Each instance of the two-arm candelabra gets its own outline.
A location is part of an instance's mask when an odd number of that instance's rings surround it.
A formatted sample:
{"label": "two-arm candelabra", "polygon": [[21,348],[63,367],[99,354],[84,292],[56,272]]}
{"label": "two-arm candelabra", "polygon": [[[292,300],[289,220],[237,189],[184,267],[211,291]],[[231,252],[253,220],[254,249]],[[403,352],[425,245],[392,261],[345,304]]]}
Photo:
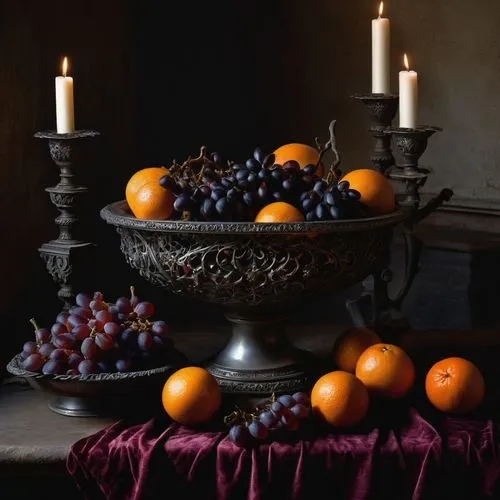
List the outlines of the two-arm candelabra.
{"label": "two-arm candelabra", "polygon": [[39,249],[40,254],[46,265],[48,272],[59,288],[57,295],[63,303],[63,310],[69,309],[74,301],[73,283],[75,272],[74,261],[93,247],[93,243],[74,237],[74,227],[79,221],[76,208],[82,196],[88,192],[87,187],[77,184],[74,179],[75,175],[74,171],[78,158],[78,149],[83,139],[96,137],[100,133],[90,130],[81,130],[73,133],[61,134],[51,131],[36,132],[35,137],[48,140],[49,149],[51,158],[60,170],[60,181],[56,186],[46,188],[52,202],[60,212],[55,221],[59,229],[59,236],[55,239],[43,244]]}
{"label": "two-arm candelabra", "polygon": [[[389,294],[389,286],[393,277],[390,268],[390,254],[386,255],[380,262],[372,277],[363,283],[365,290],[359,299],[348,301],[347,306],[355,324],[362,325],[370,324],[375,326],[398,329],[409,327],[401,313],[402,303],[410,290],[418,271],[422,245],[415,232],[416,225],[441,206],[443,202],[449,201],[454,193],[449,189],[444,189],[421,208],[420,189],[424,186],[430,171],[419,164],[420,158],[426,150],[429,138],[442,129],[438,127],[420,126],[414,129],[393,127],[392,123],[398,110],[399,100],[398,95],[368,94],[357,94],[352,97],[364,103],[368,110],[370,121],[369,129],[374,141],[371,157],[372,167],[390,179],[403,184],[405,189],[398,200],[400,206],[411,213],[402,226],[402,232],[405,250],[405,266],[402,284],[396,293]],[[395,161],[390,143],[394,144],[399,154],[399,162]]]}

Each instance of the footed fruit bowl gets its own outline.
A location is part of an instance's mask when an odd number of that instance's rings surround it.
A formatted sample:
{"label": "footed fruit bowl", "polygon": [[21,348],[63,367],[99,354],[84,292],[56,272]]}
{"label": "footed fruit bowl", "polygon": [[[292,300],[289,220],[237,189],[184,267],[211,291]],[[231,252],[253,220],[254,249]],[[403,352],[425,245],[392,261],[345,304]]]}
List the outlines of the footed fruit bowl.
{"label": "footed fruit bowl", "polygon": [[14,356],[7,366],[7,371],[11,374],[25,379],[33,388],[49,392],[54,396],[48,404],[49,408],[56,413],[67,416],[84,417],[113,416],[121,416],[148,411],[160,401],[159,395],[167,377],[174,371],[184,365],[186,361],[185,356],[174,350],[170,364],[163,366],[140,371],[92,374],[86,375],[47,375],[35,372],[27,371],[23,366],[21,354]]}
{"label": "footed fruit bowl", "polygon": [[306,301],[322,294],[341,291],[362,280],[372,273],[380,259],[387,255],[395,226],[409,215],[399,210],[387,215],[358,219],[287,223],[160,221],[137,219],[132,215],[126,202],[120,201],[107,206],[101,210],[101,217],[116,228],[121,238],[121,249],[128,263],[147,280],[169,292],[223,305],[232,324],[232,336],[222,351],[206,361],[205,366],[217,379],[224,392],[240,394],[261,395],[272,393],[292,393],[308,386],[317,363],[310,355],[293,347],[285,338],[284,325],[287,311],[305,305]]}

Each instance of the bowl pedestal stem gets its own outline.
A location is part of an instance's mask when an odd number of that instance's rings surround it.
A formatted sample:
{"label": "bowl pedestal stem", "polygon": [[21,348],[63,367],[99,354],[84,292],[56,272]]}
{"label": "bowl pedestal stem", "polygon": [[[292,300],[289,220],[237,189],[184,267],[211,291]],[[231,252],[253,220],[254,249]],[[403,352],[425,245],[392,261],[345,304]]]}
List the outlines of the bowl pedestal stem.
{"label": "bowl pedestal stem", "polygon": [[232,336],[224,348],[204,364],[207,370],[214,375],[224,393],[261,396],[266,396],[271,394],[290,393],[306,389],[313,380],[318,363],[313,355],[305,351],[293,347],[286,337],[285,330],[285,318],[274,315],[263,315],[251,312],[233,312],[226,315],[227,319],[232,323]]}

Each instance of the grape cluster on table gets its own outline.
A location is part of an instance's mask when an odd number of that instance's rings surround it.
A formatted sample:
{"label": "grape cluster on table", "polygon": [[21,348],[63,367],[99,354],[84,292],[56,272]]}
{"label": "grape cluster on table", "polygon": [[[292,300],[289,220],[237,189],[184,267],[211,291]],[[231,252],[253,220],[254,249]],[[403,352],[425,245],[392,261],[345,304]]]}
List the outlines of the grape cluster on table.
{"label": "grape cluster on table", "polygon": [[347,181],[339,181],[339,170],[330,182],[317,175],[318,165],[310,164],[301,169],[297,161],[291,160],[282,165],[274,164],[275,156],[271,154],[266,156],[258,147],[245,163],[237,163],[230,161],[225,165],[218,153],[213,153],[204,162],[199,172],[195,173],[189,168],[177,172],[173,170],[160,179],[160,185],[172,191],[176,197],[174,204],[174,218],[195,221],[253,221],[261,208],[274,202],[282,201],[291,204],[301,211],[307,221],[361,218],[367,215],[366,207],[360,202],[360,192],[350,188]]}
{"label": "grape cluster on table", "polygon": [[140,302],[131,286],[131,297],[120,297],[113,303],[105,302],[102,292],[95,292],[92,297],[80,292],[76,297],[76,305],[67,312],[60,312],[51,328],[39,328],[34,319],[30,320],[35,329],[35,340],[26,342],[21,353],[23,367],[29,371],[42,373],[48,375],[86,375],[100,373],[125,372],[159,366],[166,360],[173,347],[167,323],[161,320],[152,320],[155,310],[151,302]]}
{"label": "grape cluster on table", "polygon": [[245,447],[253,443],[266,440],[271,437],[273,433],[279,430],[292,431],[296,431],[300,428],[301,421],[310,417],[311,413],[309,396],[303,392],[298,392],[292,395],[282,395],[268,404],[261,408],[249,418],[245,415],[241,418],[237,418],[232,421],[229,431],[229,439],[238,446]]}

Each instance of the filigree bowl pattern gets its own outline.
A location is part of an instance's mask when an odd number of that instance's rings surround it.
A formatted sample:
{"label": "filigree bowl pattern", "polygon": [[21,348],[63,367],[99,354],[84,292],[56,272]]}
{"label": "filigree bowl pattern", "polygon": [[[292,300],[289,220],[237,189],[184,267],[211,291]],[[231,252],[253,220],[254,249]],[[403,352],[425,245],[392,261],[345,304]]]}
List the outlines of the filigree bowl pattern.
{"label": "filigree bowl pattern", "polygon": [[217,223],[170,221],[140,221],[131,216],[125,202],[118,202],[104,208],[100,214],[109,223],[115,225],[121,239],[121,249],[128,263],[150,282],[172,292],[237,309],[288,303],[319,293],[342,290],[369,275],[377,261],[389,248],[393,227],[405,217],[402,211],[385,216],[349,221],[309,222],[285,224]]}

